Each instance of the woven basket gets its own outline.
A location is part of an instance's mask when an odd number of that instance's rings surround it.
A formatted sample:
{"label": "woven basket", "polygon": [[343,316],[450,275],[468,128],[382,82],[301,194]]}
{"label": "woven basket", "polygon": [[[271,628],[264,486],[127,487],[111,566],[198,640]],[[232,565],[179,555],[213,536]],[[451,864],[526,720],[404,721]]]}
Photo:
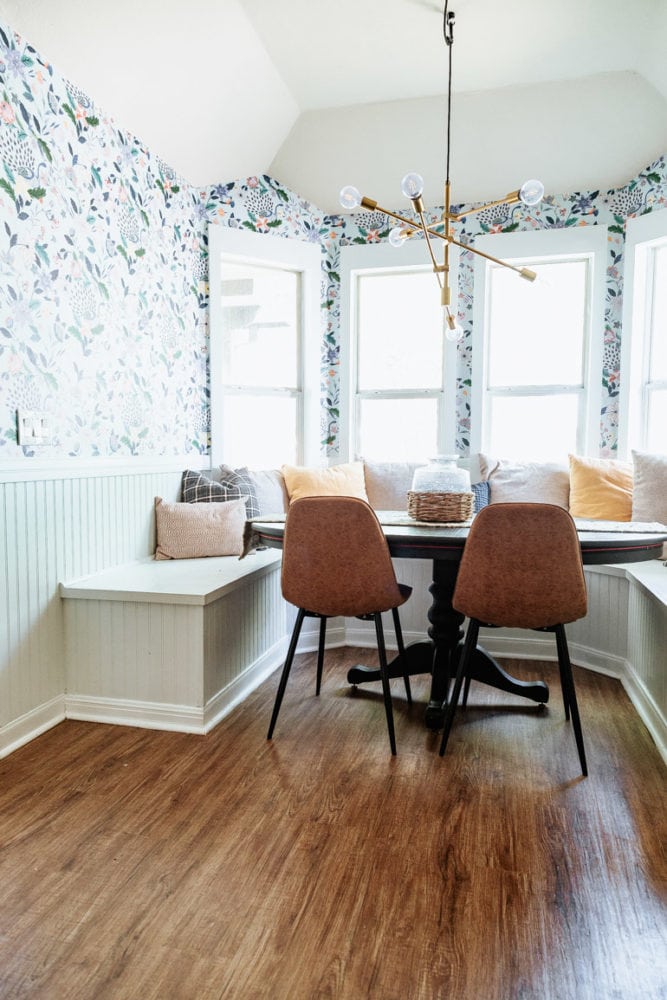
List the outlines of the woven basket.
{"label": "woven basket", "polygon": [[472,517],[474,496],[472,492],[443,493],[439,492],[418,492],[408,491],[408,515],[417,521],[448,522],[460,522],[468,520]]}

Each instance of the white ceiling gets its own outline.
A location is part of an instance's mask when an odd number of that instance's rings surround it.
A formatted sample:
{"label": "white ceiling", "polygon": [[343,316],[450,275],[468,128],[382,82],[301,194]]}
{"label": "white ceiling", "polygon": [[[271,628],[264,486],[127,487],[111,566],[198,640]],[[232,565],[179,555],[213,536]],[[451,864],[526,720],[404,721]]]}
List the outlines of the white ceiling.
{"label": "white ceiling", "polygon": [[[374,171],[382,190],[384,165],[394,171],[412,142],[410,170],[430,156],[441,173],[444,123],[440,106],[431,100],[446,91],[446,60],[440,0],[187,0],[114,0],[113,4],[76,0],[0,0],[0,17],[92,98],[101,110],[138,137],[194,185],[204,185],[267,172],[322,207],[332,210],[339,185],[355,179],[348,170]],[[454,57],[455,139],[464,148],[466,132],[473,135],[482,151],[470,155],[478,162],[497,152],[497,141],[510,156],[517,149],[531,174],[558,166],[552,181],[561,192],[572,188],[567,166],[581,182],[586,167],[600,186],[622,183],[667,148],[667,0],[449,0],[456,15]],[[490,196],[460,153],[458,168],[472,189],[459,191],[460,199]],[[602,143],[596,127],[602,122],[608,135]],[[625,94],[629,107],[616,112]],[[495,143],[485,148],[484,138],[492,135]]]}

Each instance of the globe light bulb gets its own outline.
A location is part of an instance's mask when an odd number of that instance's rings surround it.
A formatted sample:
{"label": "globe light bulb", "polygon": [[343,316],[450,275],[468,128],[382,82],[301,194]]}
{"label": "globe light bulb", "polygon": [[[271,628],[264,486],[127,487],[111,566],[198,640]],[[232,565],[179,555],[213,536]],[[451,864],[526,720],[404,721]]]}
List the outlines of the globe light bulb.
{"label": "globe light bulb", "polygon": [[403,230],[399,227],[394,227],[390,232],[388,237],[388,241],[390,245],[397,248],[403,245],[404,241]]}
{"label": "globe light bulb", "polygon": [[460,342],[463,338],[463,331],[461,327],[457,325],[456,320],[449,308],[445,308],[445,338],[450,342]]}
{"label": "globe light bulb", "polygon": [[351,185],[346,185],[341,190],[339,196],[339,202],[344,209],[353,210],[361,205],[362,198],[361,194],[357,188]]}
{"label": "globe light bulb", "polygon": [[524,182],[519,191],[519,197],[523,204],[528,207],[532,207],[540,203],[544,195],[544,186],[541,181],[535,179],[531,179]]}
{"label": "globe light bulb", "polygon": [[405,197],[414,200],[420,197],[423,191],[424,182],[422,177],[418,173],[410,172],[405,175],[401,182],[401,190]]}

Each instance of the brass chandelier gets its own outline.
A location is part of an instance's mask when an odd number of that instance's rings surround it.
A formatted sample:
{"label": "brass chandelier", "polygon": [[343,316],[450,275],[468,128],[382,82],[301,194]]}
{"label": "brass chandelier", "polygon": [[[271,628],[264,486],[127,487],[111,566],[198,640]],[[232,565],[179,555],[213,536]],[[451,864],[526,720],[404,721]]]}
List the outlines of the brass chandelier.
{"label": "brass chandelier", "polygon": [[[451,208],[450,153],[451,141],[452,63],[455,13],[448,11],[449,0],[445,0],[443,15],[443,34],[448,53],[447,128],[446,137],[446,178],[444,188],[444,207],[440,221],[431,225],[426,223],[423,199],[423,178],[417,173],[412,172],[405,175],[401,183],[401,191],[411,202],[419,221],[418,228],[414,221],[381,206],[373,199],[362,195],[357,188],[347,184],[340,192],[340,205],[349,211],[359,207],[372,211],[378,211],[402,224],[389,232],[389,243],[398,247],[406,240],[419,234],[423,235],[441,291],[441,303],[444,309],[446,322],[445,333],[449,340],[460,340],[461,334],[451,307],[450,267],[449,250],[451,245],[459,247],[515,272],[528,281],[535,281],[536,273],[528,268],[516,266],[457,240],[452,233],[452,225],[473,214],[504,204],[514,204],[520,201],[529,208],[539,204],[544,194],[544,186],[539,180],[529,179],[518,189],[501,198],[460,213],[452,213]],[[432,241],[433,237],[444,242],[443,263],[438,263]]]}

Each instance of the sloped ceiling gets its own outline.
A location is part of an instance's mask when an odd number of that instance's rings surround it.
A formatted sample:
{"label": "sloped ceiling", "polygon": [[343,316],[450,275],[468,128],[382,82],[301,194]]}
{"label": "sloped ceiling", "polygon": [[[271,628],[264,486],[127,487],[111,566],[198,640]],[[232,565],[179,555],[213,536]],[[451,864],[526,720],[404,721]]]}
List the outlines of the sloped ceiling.
{"label": "sloped ceiling", "polygon": [[[191,183],[201,186],[267,172],[326,210],[336,210],[338,187],[352,181],[381,202],[396,205],[398,177],[407,169],[419,169],[431,185],[431,203],[441,202],[446,65],[441,0],[188,0],[120,0],[102,5],[83,0],[0,0],[0,17],[94,99],[99,108],[136,135]],[[527,175],[543,176],[548,189],[558,191],[620,185],[667,149],[667,0],[449,0],[455,14],[453,167],[457,200],[494,197],[516,186]]]}

